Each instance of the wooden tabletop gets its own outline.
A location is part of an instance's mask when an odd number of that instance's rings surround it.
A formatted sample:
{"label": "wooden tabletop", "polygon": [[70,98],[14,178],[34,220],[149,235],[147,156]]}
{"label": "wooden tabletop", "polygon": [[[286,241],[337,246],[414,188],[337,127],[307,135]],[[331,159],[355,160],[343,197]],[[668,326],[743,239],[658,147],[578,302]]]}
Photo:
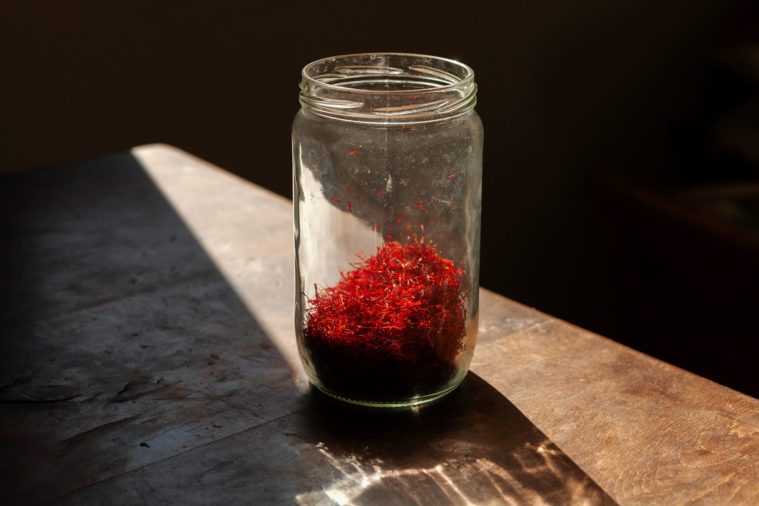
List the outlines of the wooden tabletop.
{"label": "wooden tabletop", "polygon": [[293,324],[292,208],[289,201],[169,146],[151,145],[96,160],[11,175],[0,178],[0,228],[4,269],[0,304],[0,504],[78,504],[151,503],[378,504],[620,503],[624,504],[759,503],[759,401],[489,292],[481,291],[480,334],[470,375],[455,393],[428,408],[385,412],[342,406],[308,387],[296,351]]}

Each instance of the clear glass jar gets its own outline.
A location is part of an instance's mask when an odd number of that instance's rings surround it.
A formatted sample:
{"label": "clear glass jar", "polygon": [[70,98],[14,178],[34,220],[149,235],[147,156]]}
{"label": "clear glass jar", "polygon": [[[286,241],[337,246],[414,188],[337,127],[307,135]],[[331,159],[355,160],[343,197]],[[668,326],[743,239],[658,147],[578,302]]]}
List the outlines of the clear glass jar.
{"label": "clear glass jar", "polygon": [[303,69],[300,98],[301,108],[295,118],[292,132],[294,223],[296,258],[296,332],[301,359],[311,383],[327,394],[352,403],[377,406],[408,406],[432,401],[455,389],[467,373],[477,334],[483,128],[475,107],[477,90],[472,69],[458,62],[431,56],[390,53],[371,53],[332,57],[313,62]]}

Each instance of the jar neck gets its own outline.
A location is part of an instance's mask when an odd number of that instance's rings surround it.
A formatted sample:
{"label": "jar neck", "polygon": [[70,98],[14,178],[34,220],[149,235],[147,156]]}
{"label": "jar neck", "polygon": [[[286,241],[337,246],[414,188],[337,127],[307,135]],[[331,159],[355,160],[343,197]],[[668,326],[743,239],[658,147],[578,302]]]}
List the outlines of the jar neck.
{"label": "jar neck", "polygon": [[475,107],[477,87],[474,80],[474,73],[470,67],[453,60],[431,56],[397,53],[365,53],[324,58],[311,63],[302,70],[300,102],[304,108],[318,115],[338,120],[366,123],[399,124],[419,123],[449,119],[469,112]]}

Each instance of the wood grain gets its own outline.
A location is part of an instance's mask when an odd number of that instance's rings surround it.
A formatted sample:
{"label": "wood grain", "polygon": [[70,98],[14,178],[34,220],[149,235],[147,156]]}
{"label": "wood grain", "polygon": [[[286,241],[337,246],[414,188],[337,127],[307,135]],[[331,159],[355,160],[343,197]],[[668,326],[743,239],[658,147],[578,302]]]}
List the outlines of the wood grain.
{"label": "wood grain", "polygon": [[[484,325],[472,369],[507,397],[615,499],[622,504],[687,504],[693,502],[716,504],[755,504],[759,502],[759,401],[561,321],[549,318],[508,336],[493,334],[492,329]],[[486,294],[486,321],[508,311],[513,303],[496,295]],[[488,357],[504,357],[500,364]]]}
{"label": "wood grain", "polygon": [[759,501],[759,402],[484,290],[481,294],[480,336],[470,376],[455,394],[428,409],[378,414],[337,405],[310,390],[300,368],[292,327],[293,277],[291,203],[174,148],[156,145],[137,148],[128,154],[4,177],[0,190],[2,258],[8,268],[0,320],[0,503],[250,503],[355,504],[576,503],[750,503]]}

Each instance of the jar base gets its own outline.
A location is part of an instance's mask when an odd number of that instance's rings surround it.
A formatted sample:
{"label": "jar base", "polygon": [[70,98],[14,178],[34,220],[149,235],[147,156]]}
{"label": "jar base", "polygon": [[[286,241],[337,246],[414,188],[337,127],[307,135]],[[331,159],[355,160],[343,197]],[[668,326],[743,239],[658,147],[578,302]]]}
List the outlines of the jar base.
{"label": "jar base", "polygon": [[394,401],[375,401],[350,398],[340,394],[311,379],[310,382],[316,389],[334,399],[350,404],[375,408],[403,408],[419,406],[428,404],[438,400],[455,390],[462,382],[467,373],[457,375],[449,385],[439,391],[434,393],[410,397],[406,399]]}

